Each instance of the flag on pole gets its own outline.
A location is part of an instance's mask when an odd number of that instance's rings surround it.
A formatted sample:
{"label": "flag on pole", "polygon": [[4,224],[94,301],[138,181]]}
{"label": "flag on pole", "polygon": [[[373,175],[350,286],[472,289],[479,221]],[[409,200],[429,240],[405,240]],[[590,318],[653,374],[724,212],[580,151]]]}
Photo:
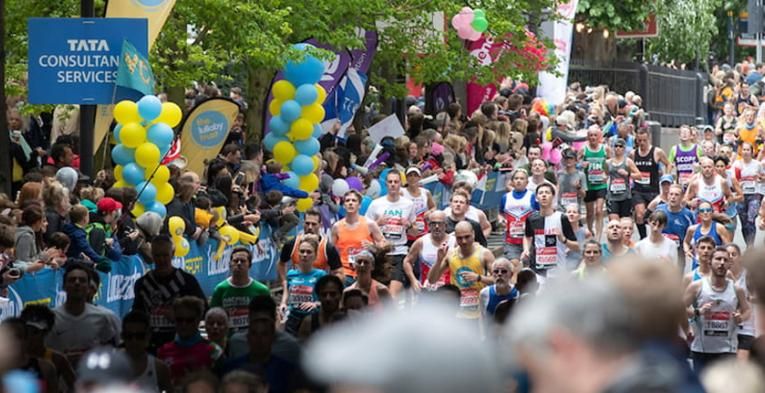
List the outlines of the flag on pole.
{"label": "flag on pole", "polygon": [[126,40],[123,42],[116,82],[116,85],[138,91],[146,95],[150,95],[154,94],[155,79],[148,60],[141,55],[131,43]]}

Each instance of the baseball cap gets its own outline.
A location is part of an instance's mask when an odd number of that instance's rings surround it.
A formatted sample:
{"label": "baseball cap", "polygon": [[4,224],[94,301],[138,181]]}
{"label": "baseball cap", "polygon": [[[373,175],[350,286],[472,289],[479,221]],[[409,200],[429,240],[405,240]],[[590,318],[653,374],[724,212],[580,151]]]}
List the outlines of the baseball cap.
{"label": "baseball cap", "polygon": [[667,182],[672,183],[674,182],[674,177],[671,175],[662,175],[660,179],[660,184]]}
{"label": "baseball cap", "polygon": [[405,174],[408,175],[411,173],[415,173],[419,176],[422,176],[420,169],[416,167],[411,167],[407,169]]}
{"label": "baseball cap", "polygon": [[51,327],[46,320],[36,315],[32,315],[32,316],[24,320],[26,326],[33,327],[42,331],[48,331]]}
{"label": "baseball cap", "polygon": [[564,158],[574,158],[574,160],[577,156],[576,152],[574,150],[570,149],[567,149],[562,152],[563,159]]}
{"label": "baseball cap", "polygon": [[110,197],[105,197],[98,201],[97,206],[99,212],[110,213],[119,209],[123,207],[121,203]]}
{"label": "baseball cap", "polygon": [[622,146],[622,147],[626,146],[626,141],[624,139],[620,138],[619,138],[614,142],[614,146]]}
{"label": "baseball cap", "polygon": [[106,385],[128,383],[129,379],[132,374],[132,368],[129,361],[124,353],[107,347],[100,347],[87,352],[80,360],[77,368],[78,380],[86,383],[88,382]]}

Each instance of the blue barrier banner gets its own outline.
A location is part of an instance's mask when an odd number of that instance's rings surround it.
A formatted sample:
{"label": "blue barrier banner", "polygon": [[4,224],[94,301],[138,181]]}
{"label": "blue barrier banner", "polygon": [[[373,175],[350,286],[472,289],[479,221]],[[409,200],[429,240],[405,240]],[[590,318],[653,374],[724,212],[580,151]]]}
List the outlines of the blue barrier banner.
{"label": "blue barrier banner", "polygon": [[[9,287],[7,297],[0,298],[0,320],[19,315],[24,306],[31,304],[44,304],[55,307],[64,303],[66,297],[62,287],[64,269],[53,270],[47,268],[39,272],[26,275],[20,280]],[[101,281],[99,291],[94,300],[96,304],[106,307],[119,316],[123,316],[131,309],[134,297],[134,283],[151,269],[151,265],[145,263],[139,256],[122,256],[120,261],[112,263],[112,270],[109,274],[99,273]],[[233,246],[226,246],[220,259],[215,258],[218,251],[218,242],[211,240],[201,247],[195,241],[190,241],[191,248],[189,254],[181,258],[174,258],[173,265],[182,268],[196,277],[202,289],[207,296],[211,296],[216,285],[227,278],[229,274],[229,262]],[[277,277],[276,265],[279,256],[268,225],[264,224],[261,228],[258,244],[248,246],[253,254],[251,276],[261,282],[275,281]]]}
{"label": "blue barrier banner", "polygon": [[135,98],[135,92],[124,95],[122,89],[115,90],[115,85],[123,41],[130,41],[144,58],[148,58],[148,23],[146,19],[110,18],[29,18],[28,23],[28,40],[29,102],[35,104],[110,104],[123,98]]}

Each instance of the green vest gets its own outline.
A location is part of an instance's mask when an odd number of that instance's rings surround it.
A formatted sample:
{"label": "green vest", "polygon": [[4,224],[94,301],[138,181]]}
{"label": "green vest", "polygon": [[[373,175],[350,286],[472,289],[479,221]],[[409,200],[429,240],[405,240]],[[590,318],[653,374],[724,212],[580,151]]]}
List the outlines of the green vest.
{"label": "green vest", "polygon": [[595,191],[607,189],[607,174],[605,170],[605,165],[607,157],[604,144],[601,144],[600,149],[594,152],[589,149],[588,145],[585,145],[584,150],[584,161],[589,163],[586,170],[587,189]]}

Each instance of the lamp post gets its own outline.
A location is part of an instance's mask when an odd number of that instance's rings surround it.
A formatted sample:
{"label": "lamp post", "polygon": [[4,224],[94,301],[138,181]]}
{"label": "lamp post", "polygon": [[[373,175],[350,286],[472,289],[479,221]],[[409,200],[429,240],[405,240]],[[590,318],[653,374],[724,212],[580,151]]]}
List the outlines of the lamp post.
{"label": "lamp post", "polygon": [[[95,152],[93,151],[94,141],[94,125],[96,110],[96,105],[80,105],[80,137],[79,141],[80,171],[87,176],[93,177],[93,165]],[[81,0],[81,16],[85,18],[95,17],[95,11],[94,0]]]}
{"label": "lamp post", "polygon": [[727,11],[728,18],[728,22],[729,44],[729,59],[728,61],[730,66],[733,67],[735,64],[735,54],[734,56],[735,48],[735,39],[733,25],[733,13],[732,9]]}

